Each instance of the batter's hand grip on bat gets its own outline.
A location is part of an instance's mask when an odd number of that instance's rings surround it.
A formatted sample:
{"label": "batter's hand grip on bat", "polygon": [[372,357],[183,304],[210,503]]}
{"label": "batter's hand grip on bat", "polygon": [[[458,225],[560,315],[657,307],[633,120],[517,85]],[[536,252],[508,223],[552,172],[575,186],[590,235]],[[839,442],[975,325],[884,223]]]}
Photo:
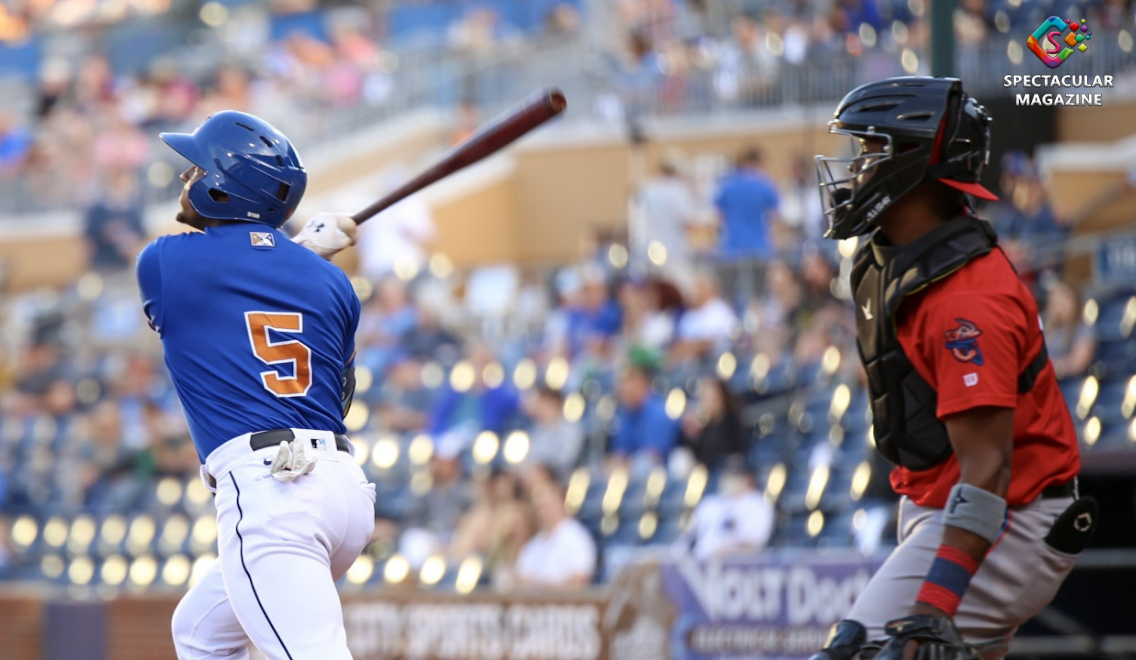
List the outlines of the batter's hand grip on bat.
{"label": "batter's hand grip on bat", "polygon": [[443,178],[493,154],[564,111],[567,106],[566,98],[558,88],[547,88],[532,95],[517,106],[505,112],[448,152],[433,166],[374,203],[352,216],[357,223],[361,223],[412,194]]}

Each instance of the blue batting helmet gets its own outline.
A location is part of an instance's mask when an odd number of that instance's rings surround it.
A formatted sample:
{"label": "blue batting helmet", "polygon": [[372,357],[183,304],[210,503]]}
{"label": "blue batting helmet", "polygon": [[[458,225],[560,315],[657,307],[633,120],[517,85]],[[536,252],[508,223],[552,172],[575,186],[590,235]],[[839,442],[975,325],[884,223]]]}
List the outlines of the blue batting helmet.
{"label": "blue batting helmet", "polygon": [[231,110],[211,114],[192,134],[161,133],[160,138],[169,146],[205,172],[205,176],[191,186],[187,196],[191,205],[202,217],[250,221],[278,228],[285,223],[297,206],[305,191],[307,178],[298,154],[288,139],[272,125],[250,114]]}

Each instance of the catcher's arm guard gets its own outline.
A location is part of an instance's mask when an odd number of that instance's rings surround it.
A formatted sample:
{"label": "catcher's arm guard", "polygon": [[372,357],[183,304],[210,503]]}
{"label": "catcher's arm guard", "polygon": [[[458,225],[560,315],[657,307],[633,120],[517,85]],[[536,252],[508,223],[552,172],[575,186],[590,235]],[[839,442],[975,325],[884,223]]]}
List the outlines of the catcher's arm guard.
{"label": "catcher's arm guard", "polygon": [[975,648],[965,643],[950,617],[923,615],[911,615],[889,622],[885,628],[885,633],[890,637],[875,660],[903,660],[904,650],[908,643],[917,641],[918,645],[913,660],[975,660],[981,656]]}

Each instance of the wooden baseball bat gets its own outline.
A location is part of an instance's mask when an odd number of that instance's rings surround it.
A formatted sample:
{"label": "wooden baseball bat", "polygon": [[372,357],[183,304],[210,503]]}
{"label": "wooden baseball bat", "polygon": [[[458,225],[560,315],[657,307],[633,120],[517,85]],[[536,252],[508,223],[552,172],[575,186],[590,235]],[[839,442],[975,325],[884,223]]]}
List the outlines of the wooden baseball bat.
{"label": "wooden baseball bat", "polygon": [[448,152],[434,165],[398,188],[352,216],[357,223],[361,223],[400,201],[437,181],[493,154],[564,111],[567,105],[566,98],[558,88],[547,88],[532,95],[517,106],[505,112]]}

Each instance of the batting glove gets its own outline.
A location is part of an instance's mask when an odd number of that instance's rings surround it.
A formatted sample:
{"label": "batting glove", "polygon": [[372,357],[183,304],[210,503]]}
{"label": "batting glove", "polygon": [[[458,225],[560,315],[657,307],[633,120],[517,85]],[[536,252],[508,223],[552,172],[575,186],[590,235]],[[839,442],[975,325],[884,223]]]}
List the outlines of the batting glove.
{"label": "batting glove", "polygon": [[329,259],[342,250],[355,244],[357,235],[358,224],[346,213],[328,213],[324,212],[316,215],[309,220],[302,229],[292,240],[297,243],[311,249],[325,259]]}
{"label": "batting glove", "polygon": [[281,441],[278,452],[271,466],[271,475],[278,481],[286,483],[294,481],[312,471],[317,463],[317,459],[313,458],[309,460],[306,456],[304,442],[298,439],[291,442]]}

